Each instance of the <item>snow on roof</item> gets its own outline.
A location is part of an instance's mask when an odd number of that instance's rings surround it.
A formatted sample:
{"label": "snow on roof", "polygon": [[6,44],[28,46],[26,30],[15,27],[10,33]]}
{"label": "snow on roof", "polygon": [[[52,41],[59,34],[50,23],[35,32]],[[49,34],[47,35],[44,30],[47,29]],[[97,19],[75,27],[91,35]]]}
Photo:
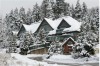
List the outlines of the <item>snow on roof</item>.
{"label": "snow on roof", "polygon": [[72,26],[70,28],[66,28],[62,31],[66,32],[67,30],[67,32],[72,31],[80,31],[81,23],[82,22],[79,22],[71,17],[69,16],[65,17],[62,18],[70,25]]}
{"label": "snow on roof", "polygon": [[[57,28],[62,21],[63,19],[70,25],[72,26],[70,28],[66,28],[63,30],[64,32],[69,31],[80,31],[80,29],[81,23],[69,16],[65,16],[67,17],[64,17],[54,20],[46,18],[44,18],[48,23],[54,30],[52,32],[51,30],[49,34],[55,34],[57,29]],[[37,22],[39,23],[33,23],[30,25],[23,24],[24,28],[25,26],[26,31],[34,33],[38,28],[40,26],[41,22]]]}
{"label": "snow on roof", "polygon": [[33,23],[30,25],[23,24],[24,28],[25,26],[26,31],[34,33],[38,28],[41,23],[42,22],[37,22],[39,23]]}
{"label": "snow on roof", "polygon": [[62,43],[62,46],[70,39],[74,41],[75,42],[73,38],[71,37],[70,37]]}
{"label": "snow on roof", "polygon": [[13,34],[16,35],[18,34],[18,31],[12,31]]}
{"label": "snow on roof", "polygon": [[53,30],[48,33],[50,35],[56,34],[56,30]]}
{"label": "snow on roof", "polygon": [[57,29],[58,25],[60,24],[62,19],[59,18],[59,19],[54,20],[46,18],[45,19],[50,25],[53,29]]}
{"label": "snow on roof", "polygon": [[65,16],[67,17],[64,17],[54,20],[46,18],[45,19],[50,25],[54,30],[50,31],[49,34],[50,35],[55,34],[58,26],[59,26],[63,19],[70,25],[72,26],[68,28],[66,28],[62,31],[64,32],[68,31],[66,32],[75,31],[80,31],[81,23],[82,22],[79,22],[71,17],[69,16]]}

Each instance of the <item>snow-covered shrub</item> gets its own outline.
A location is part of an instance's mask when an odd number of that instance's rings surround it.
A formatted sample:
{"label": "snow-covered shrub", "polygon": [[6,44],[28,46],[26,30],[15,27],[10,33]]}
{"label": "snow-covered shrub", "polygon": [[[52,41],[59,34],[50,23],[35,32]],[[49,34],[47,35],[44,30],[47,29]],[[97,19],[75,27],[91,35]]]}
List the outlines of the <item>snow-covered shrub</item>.
{"label": "snow-covered shrub", "polygon": [[49,57],[53,55],[54,54],[61,54],[62,52],[62,46],[58,43],[60,42],[52,42],[48,50],[48,52],[49,56],[47,57]]}
{"label": "snow-covered shrub", "polygon": [[77,44],[73,46],[73,48],[72,57],[76,59],[79,58],[90,57],[90,56],[95,54],[93,46],[90,44]]}
{"label": "snow-covered shrub", "polygon": [[26,55],[29,49],[29,46],[33,44],[33,40],[32,42],[33,38],[31,32],[26,32],[24,36],[23,37],[21,49],[20,48],[21,52],[19,53],[24,54]]}

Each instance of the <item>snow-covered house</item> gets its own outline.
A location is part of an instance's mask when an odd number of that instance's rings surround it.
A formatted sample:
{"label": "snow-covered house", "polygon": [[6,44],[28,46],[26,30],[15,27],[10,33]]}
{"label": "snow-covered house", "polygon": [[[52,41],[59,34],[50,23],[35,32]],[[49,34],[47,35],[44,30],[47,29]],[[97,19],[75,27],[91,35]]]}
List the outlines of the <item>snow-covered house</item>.
{"label": "snow-covered house", "polygon": [[50,31],[49,34],[49,35],[54,36],[56,36],[59,41],[62,41],[67,38],[71,37],[75,40],[77,40],[78,34],[80,33],[81,23],[82,22],[79,22],[73,18],[69,16],[64,17],[60,18],[56,20],[55,19],[53,23],[56,23],[52,25],[56,26],[55,27],[54,30]]}
{"label": "snow-covered house", "polygon": [[[35,37],[39,32],[40,30],[44,29],[46,34],[48,34],[48,36],[46,40],[51,42],[54,41],[65,42],[63,41],[71,37],[73,40],[73,44],[75,40],[76,42],[79,33],[80,33],[81,22],[79,22],[73,18],[69,16],[65,16],[67,17],[64,17],[54,20],[46,18],[43,19],[43,21],[31,24],[32,25],[27,25],[23,24],[19,32],[18,31],[18,36],[20,36],[21,37],[24,33],[28,31],[29,32],[33,32],[31,33],[35,34]],[[67,45],[69,43],[69,39],[68,41]]]}

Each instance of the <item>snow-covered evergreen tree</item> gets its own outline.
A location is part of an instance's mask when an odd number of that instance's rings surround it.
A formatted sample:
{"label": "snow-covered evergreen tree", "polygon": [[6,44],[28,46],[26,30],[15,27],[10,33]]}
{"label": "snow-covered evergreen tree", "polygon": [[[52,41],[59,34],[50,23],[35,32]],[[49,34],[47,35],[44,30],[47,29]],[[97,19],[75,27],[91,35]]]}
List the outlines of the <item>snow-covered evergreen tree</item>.
{"label": "snow-covered evergreen tree", "polygon": [[42,18],[43,18],[47,17],[47,9],[49,4],[47,3],[50,1],[46,0],[43,0],[41,7],[41,12]]}
{"label": "snow-covered evergreen tree", "polygon": [[69,3],[65,3],[64,8],[65,6],[64,11],[64,16],[72,16],[72,12],[71,14],[72,9]]}
{"label": "snow-covered evergreen tree", "polygon": [[37,3],[36,3],[33,8],[33,12],[32,13],[34,22],[38,22],[41,18],[40,12],[40,8]]}
{"label": "snow-covered evergreen tree", "polygon": [[64,1],[65,0],[56,0],[56,3],[53,7],[54,18],[56,19],[60,17],[64,16],[64,12],[66,9],[66,5]]}
{"label": "snow-covered evergreen tree", "polygon": [[31,9],[28,9],[26,16],[26,24],[31,25],[29,24],[33,23],[32,18],[32,13]]}
{"label": "snow-covered evergreen tree", "polygon": [[26,17],[25,10],[22,6],[19,11],[20,20],[25,24],[26,24]]}
{"label": "snow-covered evergreen tree", "polygon": [[30,46],[34,44],[34,41],[33,36],[31,32],[26,32],[23,37],[21,41],[21,54],[25,54],[26,55],[28,51]]}
{"label": "snow-covered evergreen tree", "polygon": [[77,0],[77,2],[75,8],[75,17],[76,19],[80,19],[81,17],[82,9],[81,8],[81,4],[80,6],[79,0]]}
{"label": "snow-covered evergreen tree", "polygon": [[[73,57],[75,59],[79,58],[90,57],[90,56],[95,54],[95,53],[94,49],[92,45],[87,43],[84,44],[80,43],[81,44],[77,44],[73,46],[72,58]],[[87,59],[87,61],[88,61],[88,60]]]}
{"label": "snow-covered evergreen tree", "polygon": [[50,56],[54,54],[62,54],[63,53],[62,50],[63,52],[62,45],[58,42],[57,42],[54,40],[50,45],[49,50],[48,48],[48,53]]}
{"label": "snow-covered evergreen tree", "polygon": [[85,3],[86,2],[83,2],[82,7],[82,17],[84,21],[86,15],[88,11],[87,6]]}
{"label": "snow-covered evergreen tree", "polygon": [[17,20],[19,17],[19,15],[17,7],[14,11],[14,16]]}
{"label": "snow-covered evergreen tree", "polygon": [[8,52],[10,53],[14,53],[17,52],[17,43],[16,42],[17,36],[13,35],[13,32],[9,37],[9,48]]}
{"label": "snow-covered evergreen tree", "polygon": [[38,39],[41,44],[45,44],[47,35],[45,30],[43,29],[41,29],[37,35],[37,41]]}

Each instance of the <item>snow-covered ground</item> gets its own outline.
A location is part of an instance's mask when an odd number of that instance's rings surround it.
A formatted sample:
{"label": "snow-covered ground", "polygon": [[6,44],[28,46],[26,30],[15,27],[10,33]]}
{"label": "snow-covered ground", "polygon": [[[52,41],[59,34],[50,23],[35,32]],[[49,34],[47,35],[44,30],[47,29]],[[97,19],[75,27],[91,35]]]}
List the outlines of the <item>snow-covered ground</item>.
{"label": "snow-covered ground", "polygon": [[[72,63],[82,64],[87,63],[99,63],[99,56],[98,58],[99,54],[98,54],[94,56],[92,56],[89,58],[86,57],[86,58],[73,59],[71,55],[55,55],[51,56],[49,59],[45,59],[43,60],[48,61],[58,63],[69,64],[69,63],[73,64]],[[87,62],[87,60],[88,60],[88,61]]]}
{"label": "snow-covered ground", "polygon": [[[10,56],[6,61],[7,61],[7,66],[64,66],[66,65],[61,65],[53,64],[49,64],[46,62],[41,62],[34,60],[28,58],[28,57],[32,57],[34,55],[29,55],[25,56],[27,55],[22,55],[15,53],[11,53],[11,56],[10,54],[11,58]],[[36,56],[35,54],[34,57]],[[7,54],[6,55],[7,57]],[[3,65],[2,64],[2,66],[3,66]],[[4,66],[5,66],[5,65],[4,64]]]}
{"label": "snow-covered ground", "polygon": [[4,49],[0,49],[0,66],[66,66],[64,65],[50,64],[49,64],[46,62],[42,62],[30,59],[27,57],[39,57],[44,55],[29,54],[30,55],[22,55],[15,53],[6,53],[6,50]]}
{"label": "snow-covered ground", "polygon": [[[43,58],[47,56],[46,54],[40,55],[41,54],[37,54],[39,55],[35,54],[22,55],[15,53],[5,53],[5,50],[0,50],[0,66],[73,66],[71,65],[67,65],[70,64],[77,64],[92,63],[99,63],[99,54],[96,54],[96,55],[89,58],[88,57],[88,62],[87,60],[86,62],[87,58],[84,58],[74,59],[70,56],[72,55],[62,55],[58,54],[60,55],[57,54],[52,56],[48,59],[44,59],[44,63],[43,61],[38,61],[31,59],[28,58],[31,57],[42,57]],[[57,64],[49,64],[46,62],[53,62]],[[58,65],[59,63],[63,64],[67,64],[65,65]]]}

